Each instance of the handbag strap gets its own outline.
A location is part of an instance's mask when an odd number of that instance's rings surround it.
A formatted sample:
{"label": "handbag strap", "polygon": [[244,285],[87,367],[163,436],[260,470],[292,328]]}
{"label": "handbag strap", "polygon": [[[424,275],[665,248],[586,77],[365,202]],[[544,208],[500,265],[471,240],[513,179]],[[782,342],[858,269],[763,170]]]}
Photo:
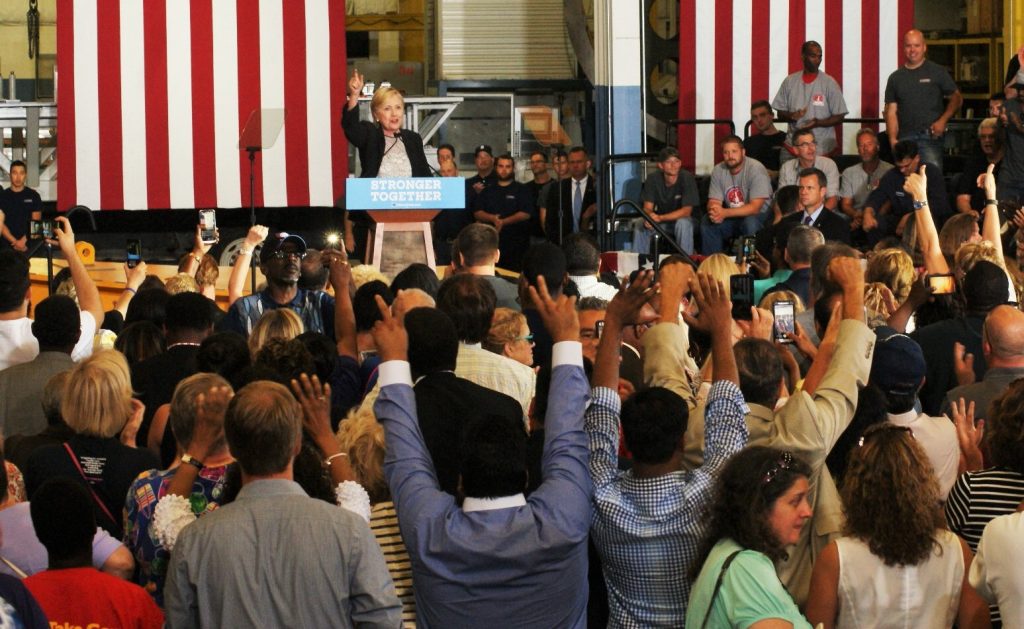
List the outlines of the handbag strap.
{"label": "handbag strap", "polygon": [[30,576],[10,560],[4,556],[0,555],[0,559],[7,567],[13,571],[18,578],[24,579]]}
{"label": "handbag strap", "polygon": [[105,504],[100,498],[93,488],[91,483],[85,474],[77,457],[70,446],[68,442],[64,442],[63,445],[73,463],[89,490],[95,502],[114,526],[118,527],[118,522],[113,516]]}
{"label": "handbag strap", "polygon": [[726,572],[732,562],[741,551],[737,550],[730,554],[723,563],[720,573],[717,580],[700,629],[705,629],[708,623],[715,600],[723,583]]}

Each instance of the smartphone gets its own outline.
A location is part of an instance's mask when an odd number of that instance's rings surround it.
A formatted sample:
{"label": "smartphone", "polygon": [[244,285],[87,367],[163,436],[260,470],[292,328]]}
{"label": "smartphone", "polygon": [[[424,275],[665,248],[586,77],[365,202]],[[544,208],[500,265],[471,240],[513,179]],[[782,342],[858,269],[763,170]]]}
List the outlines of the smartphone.
{"label": "smartphone", "polygon": [[955,290],[955,282],[953,274],[932,274],[927,277],[928,286],[931,290],[932,294],[937,295],[953,294]]}
{"label": "smartphone", "polygon": [[794,302],[790,300],[784,300],[773,303],[772,312],[774,318],[773,331],[773,337],[776,342],[783,343],[793,343],[792,339],[788,338],[787,334],[795,331],[795,325]]}
{"label": "smartphone", "polygon": [[730,289],[732,305],[732,318],[736,320],[751,320],[752,316],[751,309],[753,305],[754,283],[754,277],[750,274],[735,274],[730,276]]}
{"label": "smartphone", "polygon": [[755,255],[756,249],[756,236],[745,236],[738,240],[737,239],[736,250],[736,263],[741,264],[745,262],[749,262]]}
{"label": "smartphone", "polygon": [[213,243],[217,241],[216,227],[217,227],[215,210],[200,210],[200,224],[201,232],[200,236],[203,243]]}
{"label": "smartphone", "polygon": [[29,235],[30,239],[52,239],[54,236],[54,221],[50,220],[42,220],[38,221],[34,220],[30,220],[29,225]]}
{"label": "smartphone", "polygon": [[378,357],[378,353],[376,349],[371,350],[365,350],[360,352],[360,362],[365,362],[370,359]]}
{"label": "smartphone", "polygon": [[142,253],[141,240],[137,239],[128,239],[126,246],[126,263],[129,268],[134,268],[142,261]]}

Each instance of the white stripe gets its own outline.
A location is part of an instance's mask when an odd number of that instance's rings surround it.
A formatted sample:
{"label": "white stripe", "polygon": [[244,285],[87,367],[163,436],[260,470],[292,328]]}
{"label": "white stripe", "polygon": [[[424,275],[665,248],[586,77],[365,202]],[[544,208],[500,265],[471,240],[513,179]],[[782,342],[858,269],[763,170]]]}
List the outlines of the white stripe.
{"label": "white stripe", "polygon": [[195,208],[193,158],[193,144],[190,4],[188,0],[166,0],[167,64],[167,121],[170,204],[172,208]]}
{"label": "white stripe", "polygon": [[74,78],[75,136],[72,140],[75,152],[76,203],[95,209],[100,207],[99,107],[97,90],[98,74],[97,8],[95,2],[73,2],[75,74]]}
{"label": "white stripe", "polygon": [[330,53],[329,7],[328,0],[307,0],[305,9],[306,31],[306,92],[309,189],[311,206],[334,206],[331,137],[332,126],[340,123],[331,117]]}
{"label": "white stripe", "polygon": [[902,49],[902,34],[898,32],[898,2],[879,2],[879,91],[879,112],[883,112],[885,87],[889,76],[902,62],[903,58]]}
{"label": "white stripe", "polygon": [[[788,49],[790,3],[803,0],[770,0],[770,24],[769,83],[769,102],[773,101],[783,81],[789,74]],[[783,129],[786,125],[781,125]]]}
{"label": "white stripe", "polygon": [[237,18],[235,2],[214,1],[212,5],[213,63],[214,134],[217,194],[217,206],[222,207],[238,207],[242,206],[238,139],[241,129],[238,118]]}
{"label": "white stripe", "polygon": [[[843,2],[843,23],[846,27],[843,34],[843,65],[842,88],[849,111],[848,118],[862,118],[862,79],[861,75],[862,63],[862,38],[860,34],[862,30],[862,0],[847,1]],[[844,141],[843,153],[852,154],[856,149],[856,132],[862,124],[845,124],[843,137]]]}
{"label": "white stripe", "polygon": [[[696,0],[696,10],[695,47],[698,57],[695,64],[695,118],[713,118],[715,114],[715,67],[714,58],[716,25],[715,20],[715,0]],[[695,169],[699,175],[709,173],[714,164],[718,159],[718,152],[714,144],[714,129],[712,125],[697,125],[695,129]]]}
{"label": "white stripe", "polygon": [[825,9],[824,0],[806,0],[805,9],[805,32],[804,41],[812,40],[817,42],[822,45],[825,55],[819,70],[827,72],[828,44],[825,40]]}
{"label": "white stripe", "polygon": [[[260,46],[260,66],[261,108],[266,109],[284,109],[284,70],[283,13],[281,0],[259,0]],[[287,206],[285,135],[283,130],[276,136],[276,140],[270,148],[264,148],[262,155],[262,174],[264,207]],[[265,134],[264,141],[265,145],[275,139]],[[294,68],[290,71],[301,71]]]}
{"label": "white stripe", "polygon": [[120,7],[120,69],[122,148],[122,175],[123,205],[125,209],[144,209],[148,207],[146,123],[146,106],[145,63],[144,20],[143,0],[122,0]]}
{"label": "white stripe", "polygon": [[752,0],[732,0],[733,4],[733,65],[732,117],[736,126],[736,134],[743,138],[744,125],[750,118],[752,67],[752,40],[753,36],[752,11]]}

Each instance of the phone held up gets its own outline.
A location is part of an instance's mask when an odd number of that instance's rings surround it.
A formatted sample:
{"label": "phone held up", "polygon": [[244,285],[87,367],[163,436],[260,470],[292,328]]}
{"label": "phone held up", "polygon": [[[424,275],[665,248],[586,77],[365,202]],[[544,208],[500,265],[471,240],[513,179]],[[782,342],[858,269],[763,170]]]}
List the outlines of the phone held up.
{"label": "phone held up", "polygon": [[216,214],[215,210],[209,209],[207,210],[200,210],[200,238],[204,244],[211,244],[217,242],[217,227]]}
{"label": "phone held up", "polygon": [[791,300],[782,300],[774,303],[772,307],[772,312],[774,320],[773,327],[773,339],[779,343],[793,343],[792,339],[787,334],[795,332],[795,321],[794,302]]}
{"label": "phone held up", "polygon": [[141,240],[137,239],[128,239],[126,245],[126,265],[130,268],[135,268],[142,261],[142,253]]}
{"label": "phone held up", "polygon": [[754,279],[752,274],[735,274],[730,276],[730,291],[732,306],[732,318],[736,320],[752,320],[751,310],[753,306],[754,284]]}
{"label": "phone held up", "polygon": [[946,295],[955,293],[955,279],[953,274],[948,273],[946,274],[932,274],[927,276],[927,283],[932,295]]}

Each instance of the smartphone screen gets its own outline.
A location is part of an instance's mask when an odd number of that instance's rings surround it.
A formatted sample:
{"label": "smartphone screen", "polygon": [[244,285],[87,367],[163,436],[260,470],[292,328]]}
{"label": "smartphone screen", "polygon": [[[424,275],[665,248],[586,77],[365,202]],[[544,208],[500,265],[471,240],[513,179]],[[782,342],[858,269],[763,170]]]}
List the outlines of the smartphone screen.
{"label": "smartphone screen", "polygon": [[752,320],[751,309],[753,305],[754,281],[753,276],[749,274],[735,274],[730,277],[730,289],[732,305],[732,318],[738,320]]}
{"label": "smartphone screen", "polygon": [[137,266],[142,259],[141,241],[138,239],[128,239],[126,246],[126,263],[129,268],[133,268]]}
{"label": "smartphone screen", "polygon": [[200,210],[201,240],[205,243],[213,243],[217,241],[216,229],[217,227],[215,210]]}
{"label": "smartphone screen", "polygon": [[773,334],[774,340],[780,343],[792,343],[793,341],[785,335],[795,331],[794,305],[794,301],[778,301],[773,304],[773,315],[774,319],[773,330]]}
{"label": "smartphone screen", "polygon": [[955,283],[953,274],[936,274],[928,276],[928,285],[932,290],[932,294],[941,295],[954,293],[955,289]]}
{"label": "smartphone screen", "polygon": [[744,236],[736,241],[736,263],[741,264],[748,262],[754,257],[756,249],[756,237],[750,236]]}
{"label": "smartphone screen", "polygon": [[30,220],[29,225],[29,238],[34,240],[43,238],[42,227],[43,229],[43,221]]}

